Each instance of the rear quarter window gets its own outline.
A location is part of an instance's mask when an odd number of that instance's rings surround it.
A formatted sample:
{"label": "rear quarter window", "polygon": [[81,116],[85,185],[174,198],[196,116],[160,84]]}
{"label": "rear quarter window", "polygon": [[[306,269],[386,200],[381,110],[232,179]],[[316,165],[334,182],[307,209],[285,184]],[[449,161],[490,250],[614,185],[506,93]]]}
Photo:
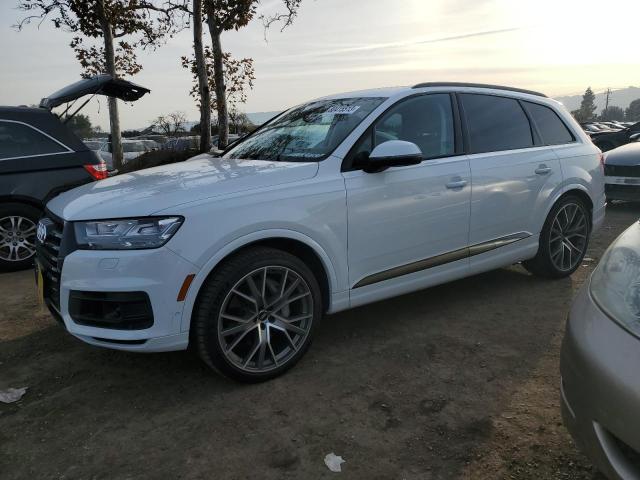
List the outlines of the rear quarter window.
{"label": "rear quarter window", "polygon": [[60,144],[31,127],[25,124],[0,120],[0,159],[5,159],[17,157],[24,157],[67,152],[68,150]]}
{"label": "rear quarter window", "polygon": [[574,142],[575,138],[571,132],[557,114],[557,113],[550,108],[545,106],[525,101],[523,103],[529,114],[535,124],[544,144],[549,145],[556,145]]}
{"label": "rear quarter window", "polygon": [[517,100],[509,98],[490,95],[476,94],[461,94],[468,129],[470,153],[479,153],[528,148],[534,145],[530,123],[524,111]]}

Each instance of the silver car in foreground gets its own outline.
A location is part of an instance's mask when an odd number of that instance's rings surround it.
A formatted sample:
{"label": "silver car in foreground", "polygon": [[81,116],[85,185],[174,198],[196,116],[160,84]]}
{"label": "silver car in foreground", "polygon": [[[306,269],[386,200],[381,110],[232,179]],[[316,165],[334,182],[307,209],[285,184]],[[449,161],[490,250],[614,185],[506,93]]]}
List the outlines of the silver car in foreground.
{"label": "silver car in foreground", "polygon": [[590,279],[581,289],[571,311],[561,352],[562,394],[562,410],[564,422],[578,444],[600,470],[611,479],[640,479],[640,237],[640,222],[636,222],[609,247]]}

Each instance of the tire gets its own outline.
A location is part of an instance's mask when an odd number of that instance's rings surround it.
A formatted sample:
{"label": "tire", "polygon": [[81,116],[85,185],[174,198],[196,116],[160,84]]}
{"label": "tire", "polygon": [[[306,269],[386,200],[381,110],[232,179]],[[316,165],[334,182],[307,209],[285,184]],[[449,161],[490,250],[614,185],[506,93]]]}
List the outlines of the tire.
{"label": "tire", "polygon": [[279,376],[295,365],[308,349],[322,316],[322,297],[318,282],[311,270],[298,258],[281,250],[264,247],[255,247],[244,251],[225,261],[206,281],[199,292],[191,322],[190,342],[205,363],[225,376],[237,381],[248,383],[262,382]]}
{"label": "tire", "polygon": [[0,272],[5,272],[21,270],[32,267],[35,253],[35,245],[37,222],[42,215],[42,211],[30,205],[21,203],[5,203],[0,205]]}
{"label": "tire", "polygon": [[[581,264],[587,250],[591,231],[591,218],[589,210],[582,199],[574,195],[569,195],[560,199],[553,207],[546,220],[540,235],[539,248],[537,254],[533,259],[523,262],[524,267],[532,274],[547,278],[563,278],[572,274]],[[573,211],[577,212],[572,220]],[[568,225],[564,225],[566,221],[570,221]],[[582,217],[582,222],[578,221]]]}

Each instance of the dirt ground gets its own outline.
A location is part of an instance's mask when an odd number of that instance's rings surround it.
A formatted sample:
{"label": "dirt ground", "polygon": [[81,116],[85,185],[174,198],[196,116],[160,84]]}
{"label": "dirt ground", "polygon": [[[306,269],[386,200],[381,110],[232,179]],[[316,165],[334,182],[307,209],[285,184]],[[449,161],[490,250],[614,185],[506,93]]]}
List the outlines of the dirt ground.
{"label": "dirt ground", "polygon": [[[533,278],[519,265],[327,317],[309,353],[289,374],[269,383],[252,386],[236,384],[219,377],[188,353],[132,354],[90,347],[71,337],[35,305],[32,272],[0,275],[0,388],[28,386],[28,391],[20,402],[0,406],[0,479],[63,478],[67,479],[166,478],[230,479],[308,479],[337,477],[367,479],[599,479],[587,459],[578,452],[561,423],[559,408],[559,349],[566,317],[572,298],[610,242],[640,215],[640,204],[618,204],[609,208],[606,224],[595,236],[587,260],[572,278],[556,281]],[[342,474],[331,473],[322,461],[330,451],[345,458]]]}

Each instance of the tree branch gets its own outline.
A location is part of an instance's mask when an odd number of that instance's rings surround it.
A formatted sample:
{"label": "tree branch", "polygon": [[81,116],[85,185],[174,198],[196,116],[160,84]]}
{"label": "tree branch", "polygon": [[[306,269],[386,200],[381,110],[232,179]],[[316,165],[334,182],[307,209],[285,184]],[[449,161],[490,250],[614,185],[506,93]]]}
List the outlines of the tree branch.
{"label": "tree branch", "polygon": [[270,16],[263,14],[258,17],[262,20],[264,29],[264,38],[267,42],[267,32],[273,24],[280,23],[282,24],[280,31],[283,31],[292,24],[296,17],[302,0],[282,0],[286,11],[284,12],[277,12]]}

